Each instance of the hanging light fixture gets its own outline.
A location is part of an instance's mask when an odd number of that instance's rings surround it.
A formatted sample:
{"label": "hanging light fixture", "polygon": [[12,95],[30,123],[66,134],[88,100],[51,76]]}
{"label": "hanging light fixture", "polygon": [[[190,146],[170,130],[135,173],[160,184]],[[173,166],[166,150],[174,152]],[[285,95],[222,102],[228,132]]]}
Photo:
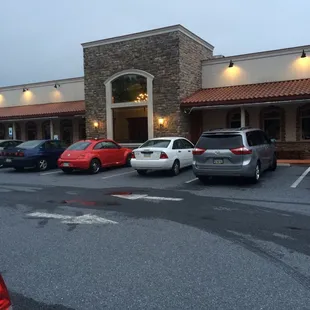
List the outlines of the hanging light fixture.
{"label": "hanging light fixture", "polygon": [[305,50],[303,50],[301,56],[301,58],[305,58],[306,57],[306,53]]}
{"label": "hanging light fixture", "polygon": [[54,86],[55,89],[56,87],[56,89],[60,87],[60,85],[56,83]]}
{"label": "hanging light fixture", "polygon": [[28,88],[23,88],[23,92],[25,92],[29,90]]}
{"label": "hanging light fixture", "polygon": [[232,60],[231,59],[228,67],[230,68],[234,66],[234,64]]}

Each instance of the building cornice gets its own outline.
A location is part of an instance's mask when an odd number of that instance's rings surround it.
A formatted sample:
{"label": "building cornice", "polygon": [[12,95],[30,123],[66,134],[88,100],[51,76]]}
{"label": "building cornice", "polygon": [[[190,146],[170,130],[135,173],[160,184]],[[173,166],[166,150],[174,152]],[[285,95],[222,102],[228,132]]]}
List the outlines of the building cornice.
{"label": "building cornice", "polygon": [[24,84],[8,86],[0,87],[0,92],[2,91],[6,91],[24,88],[44,87],[49,86],[53,86],[56,84],[67,84],[71,83],[84,82],[84,77],[74,77],[76,78],[72,78],[64,79],[54,80],[39,82]]}
{"label": "building cornice", "polygon": [[178,31],[182,33],[211,51],[215,48],[209,43],[202,39],[198,36],[181,25],[174,25],[170,26],[151,30],[136,33],[132,34],[124,35],[106,39],[82,43],[83,48],[95,47],[114,43],[126,41],[143,38],[152,36],[157,35],[169,33]]}
{"label": "building cornice", "polygon": [[202,61],[203,66],[204,65],[211,65],[230,62],[230,60],[235,61],[240,61],[256,59],[282,56],[285,55],[296,54],[300,53],[300,56],[303,50],[307,53],[310,54],[310,45],[303,45],[305,46],[300,46],[288,48],[273,50],[244,54],[229,56],[225,56],[221,57],[219,56],[216,58],[211,58]]}

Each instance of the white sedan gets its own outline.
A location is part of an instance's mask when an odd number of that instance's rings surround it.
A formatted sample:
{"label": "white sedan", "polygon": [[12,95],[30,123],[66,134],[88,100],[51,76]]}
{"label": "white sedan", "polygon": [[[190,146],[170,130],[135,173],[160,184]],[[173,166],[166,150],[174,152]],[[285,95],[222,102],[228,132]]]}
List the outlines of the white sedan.
{"label": "white sedan", "polygon": [[192,152],[194,145],[188,140],[182,137],[163,137],[161,138],[157,138],[151,139],[147,141],[138,148],[132,151],[131,166],[141,175],[145,175],[148,170],[170,170],[173,175],[178,175],[181,168],[187,167],[192,165],[193,157]]}

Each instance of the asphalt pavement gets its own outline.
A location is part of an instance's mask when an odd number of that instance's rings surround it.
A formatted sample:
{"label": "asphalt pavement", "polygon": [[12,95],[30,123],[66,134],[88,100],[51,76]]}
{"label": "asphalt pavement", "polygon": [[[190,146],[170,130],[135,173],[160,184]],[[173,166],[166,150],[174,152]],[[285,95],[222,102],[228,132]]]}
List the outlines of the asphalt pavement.
{"label": "asphalt pavement", "polygon": [[0,172],[0,249],[0,271],[7,283],[13,301],[14,309],[60,309],[239,309],[310,309],[310,272],[309,267],[310,245],[310,225],[309,180],[307,175],[295,189],[291,187],[307,167],[280,167],[274,174],[267,173],[258,185],[251,185],[236,179],[213,179],[206,185],[199,184],[188,169],[176,178],[158,174],[142,178],[129,168],[106,171],[95,176],[81,174],[66,176],[56,171],[45,174],[30,172],[21,174],[4,170]]}

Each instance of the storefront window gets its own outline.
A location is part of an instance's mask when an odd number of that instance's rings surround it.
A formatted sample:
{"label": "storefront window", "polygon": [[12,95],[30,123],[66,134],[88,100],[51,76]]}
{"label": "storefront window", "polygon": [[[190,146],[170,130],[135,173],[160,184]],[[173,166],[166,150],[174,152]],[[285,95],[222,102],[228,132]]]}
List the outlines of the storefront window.
{"label": "storefront window", "polygon": [[281,138],[281,115],[280,110],[276,109],[267,109],[263,114],[263,122],[264,130],[270,138],[278,140],[282,139]]}
{"label": "storefront window", "polygon": [[15,123],[15,135],[17,140],[21,140],[21,128],[19,124],[17,123]]}
{"label": "storefront window", "polygon": [[310,140],[310,107],[308,107],[308,108],[302,111],[301,112],[301,119],[302,135],[302,139],[305,140]]}
{"label": "storefront window", "polygon": [[2,124],[0,124],[0,139],[5,139],[6,137],[5,126]]}
{"label": "storefront window", "polygon": [[73,140],[73,125],[72,120],[62,120],[60,124],[61,132],[61,140],[68,146],[72,144]]}
{"label": "storefront window", "polygon": [[[228,127],[231,128],[240,128],[241,126],[241,114],[240,110],[234,110],[230,112],[229,111],[228,118]],[[249,115],[247,111],[245,111],[245,125],[248,126],[249,124]]]}
{"label": "storefront window", "polygon": [[81,119],[83,120],[80,120],[79,125],[79,140],[85,140],[86,138],[86,130],[85,119]]}
{"label": "storefront window", "polygon": [[36,123],[32,122],[27,122],[25,126],[26,135],[26,139],[29,140],[35,140],[37,137],[37,128]]}
{"label": "storefront window", "polygon": [[43,139],[51,139],[50,132],[50,121],[45,121],[44,123],[43,121],[42,128],[42,135]]}
{"label": "storefront window", "polygon": [[114,103],[135,102],[139,103],[140,102],[144,102],[148,100],[147,91],[147,78],[143,76],[134,74],[126,74],[128,75],[123,75],[119,77],[112,82],[112,104]]}

